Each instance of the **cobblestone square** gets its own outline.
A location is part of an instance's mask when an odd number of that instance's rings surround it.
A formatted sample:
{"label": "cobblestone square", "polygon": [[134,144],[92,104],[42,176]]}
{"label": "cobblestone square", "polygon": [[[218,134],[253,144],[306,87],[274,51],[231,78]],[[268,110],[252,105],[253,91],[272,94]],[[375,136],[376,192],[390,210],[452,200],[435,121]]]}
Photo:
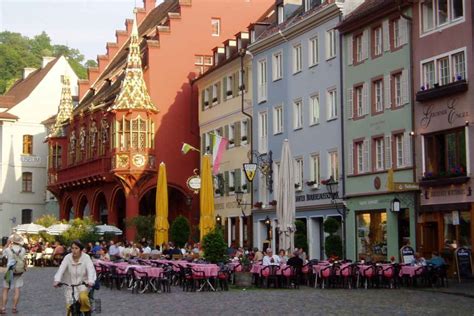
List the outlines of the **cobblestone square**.
{"label": "cobblestone square", "polygon": [[[474,298],[461,295],[444,294],[435,291],[402,289],[392,290],[369,290],[317,289],[302,287],[298,290],[252,289],[247,290],[233,289],[227,292],[208,292],[196,293],[184,292],[178,287],[172,287],[171,294],[134,294],[126,290],[111,290],[102,286],[95,297],[102,299],[102,315],[214,315],[257,315],[280,314],[315,315],[474,315]],[[19,307],[19,315],[65,315],[63,289],[52,288],[53,278],[56,268],[47,268],[33,268],[26,273],[25,282]],[[10,296],[7,312],[11,313],[11,298]]]}

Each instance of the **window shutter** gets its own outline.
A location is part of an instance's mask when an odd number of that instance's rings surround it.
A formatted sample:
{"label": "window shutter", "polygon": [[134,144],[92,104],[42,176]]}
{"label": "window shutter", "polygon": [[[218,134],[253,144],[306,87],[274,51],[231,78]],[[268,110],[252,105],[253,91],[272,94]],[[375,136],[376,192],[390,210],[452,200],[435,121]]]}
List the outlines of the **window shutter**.
{"label": "window shutter", "polygon": [[368,108],[369,110],[368,101],[368,84],[365,82],[364,82],[362,90],[363,90],[363,98],[362,102],[363,110],[363,115],[367,115],[369,113]]}
{"label": "window shutter", "polygon": [[352,35],[351,35],[347,37],[347,55],[348,65],[352,65],[353,63],[353,39]]}
{"label": "window shutter", "polygon": [[294,180],[295,184],[300,184],[301,182],[300,175],[300,171],[298,167],[298,164],[296,159],[293,160],[294,164],[294,177],[295,175]]}
{"label": "window shutter", "polygon": [[369,153],[369,140],[364,140],[363,143],[363,172],[368,172],[369,170],[370,163],[369,158],[370,158]]}
{"label": "window shutter", "polygon": [[204,153],[202,154],[206,153],[206,134],[204,133],[202,134],[201,143],[201,153]]}
{"label": "window shutter", "polygon": [[353,154],[354,146],[352,142],[351,141],[348,145],[348,151],[347,155],[348,159],[347,166],[347,171],[348,175],[352,175],[354,172],[354,163]]}
{"label": "window shutter", "polygon": [[364,60],[368,58],[369,44],[369,30],[367,29],[365,30],[364,31],[362,37],[362,60]]}
{"label": "window shutter", "polygon": [[385,145],[385,157],[384,155],[385,161],[385,169],[390,169],[392,166],[392,140],[391,135],[387,135],[386,134],[384,143]]}
{"label": "window shutter", "polygon": [[217,85],[217,103],[220,103],[221,101],[221,82],[218,82]]}
{"label": "window shutter", "polygon": [[226,171],[224,173],[224,194],[222,195],[228,196],[229,194],[229,173],[230,172]]}
{"label": "window shutter", "polygon": [[353,117],[353,88],[349,88],[347,91],[347,115],[349,120],[351,120]]}
{"label": "window shutter", "polygon": [[205,91],[207,90],[203,89],[201,93],[201,110],[204,111],[205,105]]}
{"label": "window shutter", "polygon": [[[224,138],[229,140],[229,127],[230,126],[226,125],[224,127],[224,134],[223,136]],[[228,141],[226,147],[228,149],[230,144]]]}
{"label": "window shutter", "polygon": [[233,83],[232,90],[232,94],[234,97],[238,96],[239,92],[239,76],[238,72],[237,72],[232,75],[232,85]]}
{"label": "window shutter", "polygon": [[238,121],[234,123],[234,142],[235,146],[240,146],[241,140],[241,125],[240,121]]}
{"label": "window shutter", "polygon": [[227,99],[227,76],[224,76],[223,81],[224,97],[224,99]]}
{"label": "window shutter", "polygon": [[278,192],[279,172],[279,170],[278,166],[274,161],[272,167],[273,173],[272,177],[273,179],[273,188],[274,196],[275,200],[278,200],[278,196],[277,198]]}
{"label": "window shutter", "polygon": [[386,21],[383,21],[382,29],[383,33],[383,47],[384,51],[389,51],[390,49],[390,35],[389,20],[384,20]]}
{"label": "window shutter", "polygon": [[247,91],[248,91],[248,87],[249,71],[249,67],[245,67],[244,69],[243,80],[244,90]]}
{"label": "window shutter", "polygon": [[235,191],[239,191],[238,190],[242,191],[241,176],[241,170],[239,169],[235,169],[234,172],[235,177],[234,178],[234,185]]}
{"label": "window shutter", "polygon": [[384,76],[384,97],[385,109],[390,109],[391,107],[391,75],[389,74]]}
{"label": "window shutter", "polygon": [[403,138],[403,147],[404,145],[403,152],[403,163],[404,167],[409,167],[412,165],[412,161],[411,148],[412,148],[411,143],[412,139],[410,134],[408,133],[410,132],[405,132]]}
{"label": "window shutter", "polygon": [[408,22],[405,18],[401,17],[400,18],[399,22],[400,24],[400,45],[403,45],[408,43]]}
{"label": "window shutter", "polygon": [[402,105],[409,103],[409,97],[410,93],[408,83],[408,74],[409,76],[408,70],[404,69],[402,72],[401,79],[401,101]]}

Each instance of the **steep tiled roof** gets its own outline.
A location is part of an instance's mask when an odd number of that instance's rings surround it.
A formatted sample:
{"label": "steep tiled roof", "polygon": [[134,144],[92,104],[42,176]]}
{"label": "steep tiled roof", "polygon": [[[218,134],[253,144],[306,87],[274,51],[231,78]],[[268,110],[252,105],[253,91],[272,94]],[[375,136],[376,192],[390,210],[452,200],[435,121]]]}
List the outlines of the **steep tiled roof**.
{"label": "steep tiled roof", "polygon": [[7,112],[0,112],[0,120],[4,119],[11,120],[13,119],[14,120],[18,119],[18,117],[14,115]]}
{"label": "steep tiled roof", "polygon": [[11,108],[29,96],[30,94],[46,75],[59,59],[59,56],[46,65],[45,67],[37,70],[30,74],[27,78],[18,80],[4,95],[0,97],[0,107],[4,107]]}

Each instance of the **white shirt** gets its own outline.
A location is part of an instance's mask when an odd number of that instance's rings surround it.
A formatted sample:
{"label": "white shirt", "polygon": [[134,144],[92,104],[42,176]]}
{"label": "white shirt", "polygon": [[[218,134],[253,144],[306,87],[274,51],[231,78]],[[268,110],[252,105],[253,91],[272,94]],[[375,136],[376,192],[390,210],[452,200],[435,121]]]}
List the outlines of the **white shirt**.
{"label": "white shirt", "polygon": [[[263,266],[274,265],[278,265],[280,264],[280,260],[279,256],[275,255],[272,255],[271,257],[267,255],[265,255],[262,262]],[[273,263],[272,261],[271,259],[273,259]]]}
{"label": "white shirt", "polygon": [[143,254],[150,254],[151,252],[151,248],[148,246],[147,246],[143,248],[142,251]]}

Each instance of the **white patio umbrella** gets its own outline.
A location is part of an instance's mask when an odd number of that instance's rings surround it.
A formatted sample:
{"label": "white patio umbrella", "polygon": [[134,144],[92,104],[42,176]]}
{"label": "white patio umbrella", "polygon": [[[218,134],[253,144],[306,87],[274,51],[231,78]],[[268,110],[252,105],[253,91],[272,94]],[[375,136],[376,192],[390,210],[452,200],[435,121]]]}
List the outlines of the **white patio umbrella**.
{"label": "white patio umbrella", "polygon": [[112,225],[102,224],[104,225],[99,225],[95,226],[95,232],[100,235],[102,235],[106,233],[108,233],[116,235],[121,235],[123,234],[122,230]]}
{"label": "white patio umbrella", "polygon": [[21,232],[29,234],[37,234],[40,232],[48,230],[44,226],[32,223],[29,224],[22,224],[15,227],[13,229],[14,232]]}
{"label": "white patio umbrella", "polygon": [[47,228],[47,233],[51,235],[60,235],[66,231],[70,228],[70,225],[68,224],[58,223],[60,224],[54,224]]}
{"label": "white patio umbrella", "polygon": [[279,172],[277,182],[278,180],[278,188],[276,192],[276,202],[277,200],[276,212],[278,221],[279,235],[279,245],[280,249],[284,249],[289,252],[293,250],[294,246],[295,218],[295,167],[288,140],[285,139],[282,146],[281,158]]}

